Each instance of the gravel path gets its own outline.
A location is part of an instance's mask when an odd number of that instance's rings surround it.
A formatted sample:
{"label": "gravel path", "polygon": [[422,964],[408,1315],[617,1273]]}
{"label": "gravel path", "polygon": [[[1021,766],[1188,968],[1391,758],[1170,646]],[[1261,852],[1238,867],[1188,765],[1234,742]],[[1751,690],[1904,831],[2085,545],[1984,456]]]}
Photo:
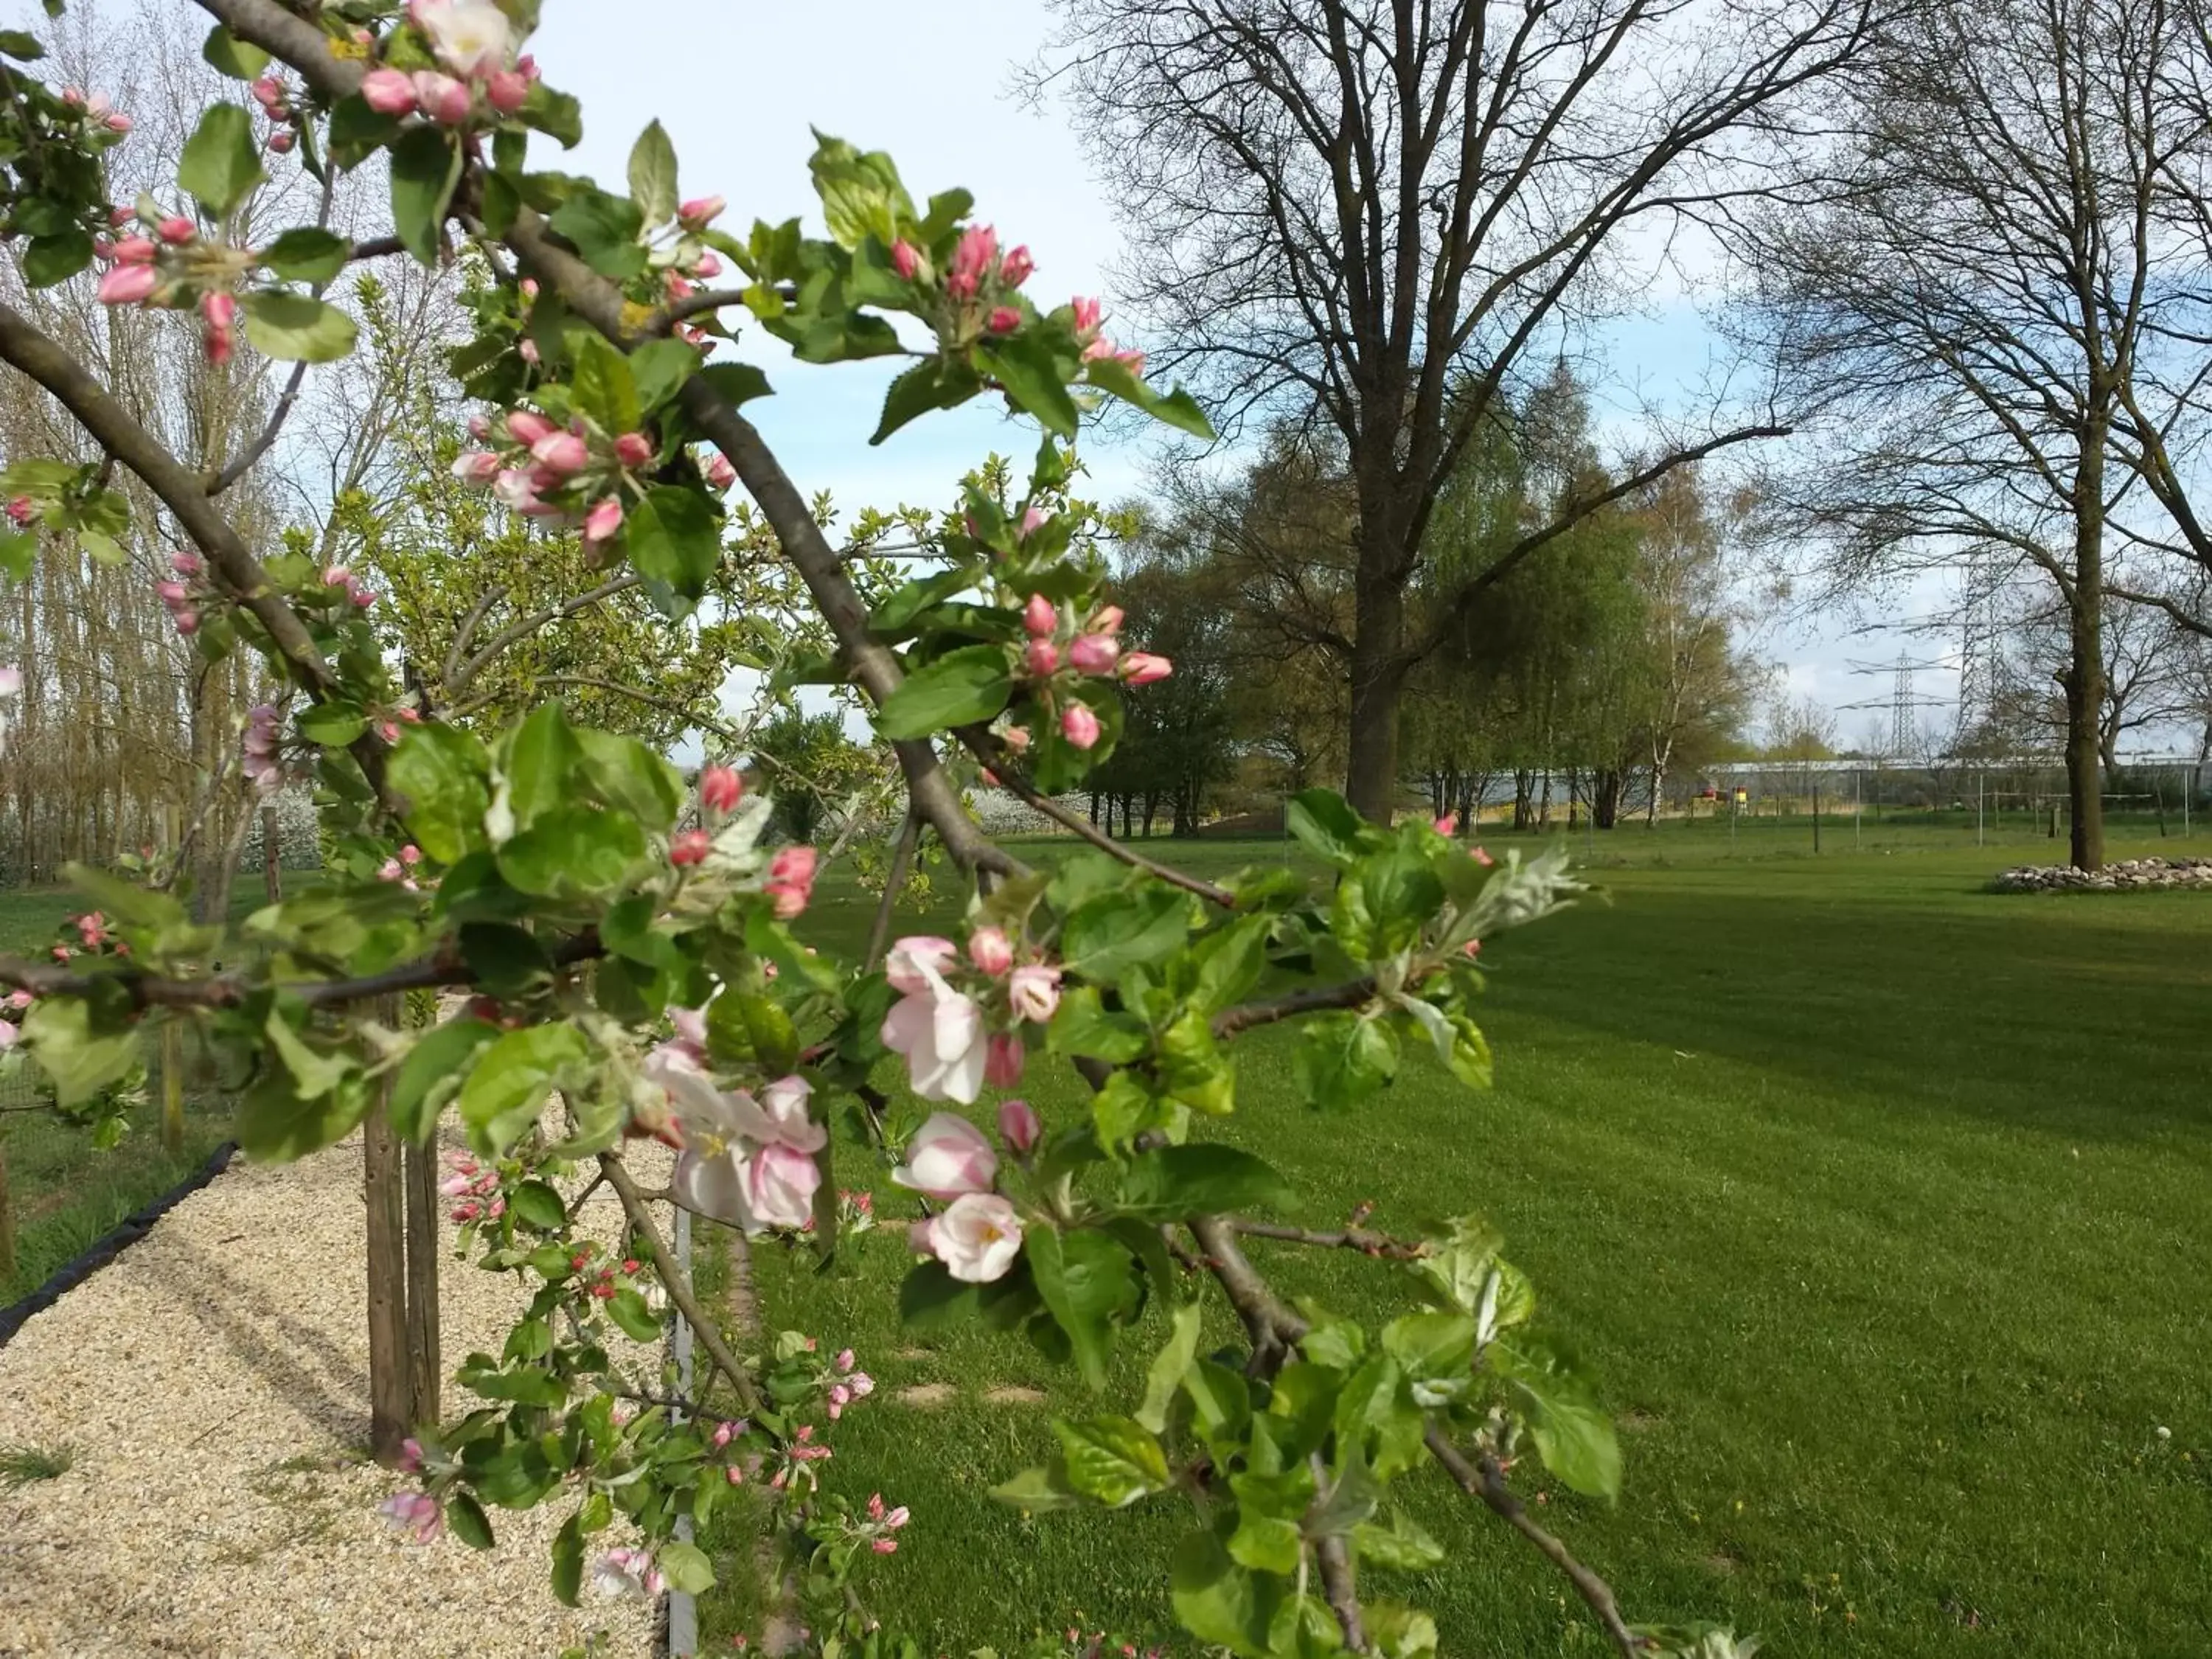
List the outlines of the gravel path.
{"label": "gravel path", "polygon": [[[146,1237],[27,1323],[0,1356],[0,1443],[74,1449],[72,1469],[0,1496],[0,1656],[216,1656],[220,1658],[548,1658],[604,1632],[595,1655],[637,1659],[651,1651],[653,1607],[639,1600],[562,1609],[549,1589],[547,1547],[566,1509],[491,1512],[500,1546],[483,1555],[446,1535],[427,1547],[403,1543],[375,1515],[374,1504],[404,1482],[363,1460],[368,1413],[360,1137],[293,1166],[234,1165],[162,1218]],[[451,1256],[441,1264],[442,1348],[449,1366],[473,1349],[497,1352],[518,1295],[514,1277],[482,1272]],[[603,1189],[586,1212],[587,1225],[610,1239],[620,1211]],[[448,1382],[447,1412],[467,1408]]]}

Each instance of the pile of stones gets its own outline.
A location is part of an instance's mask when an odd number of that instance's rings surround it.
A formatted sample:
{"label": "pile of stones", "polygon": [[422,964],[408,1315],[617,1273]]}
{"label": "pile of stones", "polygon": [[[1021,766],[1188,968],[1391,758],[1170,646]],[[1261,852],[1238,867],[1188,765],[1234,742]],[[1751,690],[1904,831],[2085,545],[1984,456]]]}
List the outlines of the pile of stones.
{"label": "pile of stones", "polygon": [[2073,890],[2114,891],[2160,887],[2197,887],[2212,889],[2212,858],[2149,859],[2115,861],[2095,872],[2084,872],[2068,866],[2021,866],[2002,872],[1991,884],[1996,890],[2008,892]]}

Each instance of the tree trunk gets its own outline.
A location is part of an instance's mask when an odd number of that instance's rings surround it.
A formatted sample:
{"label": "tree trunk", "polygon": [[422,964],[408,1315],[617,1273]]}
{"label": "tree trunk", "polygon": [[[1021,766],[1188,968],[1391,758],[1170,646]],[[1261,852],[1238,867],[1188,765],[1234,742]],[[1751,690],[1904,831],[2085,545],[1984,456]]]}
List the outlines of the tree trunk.
{"label": "tree trunk", "polygon": [[1533,827],[1534,821],[1533,802],[1535,776],[1532,770],[1516,769],[1515,774],[1515,793],[1512,826],[1516,831],[1524,831]]}
{"label": "tree trunk", "polygon": [[1615,827],[1623,792],[1624,775],[1620,769],[1607,769],[1595,774],[1592,799],[1593,822],[1595,830],[1609,831]]}
{"label": "tree trunk", "polygon": [[1389,824],[1395,802],[1398,781],[1398,726],[1401,698],[1407,669],[1403,661],[1404,601],[1401,586],[1386,572],[1372,568],[1395,550],[1362,545],[1355,602],[1355,637],[1352,659],[1346,795],[1351,805],[1372,823]]}
{"label": "tree trunk", "polygon": [[2066,746],[2069,802],[2071,817],[2070,860],[2075,868],[2094,872],[2105,862],[2101,803],[2102,757],[2100,745],[2104,680],[2101,630],[2106,416],[2093,414],[2085,432],[2075,485],[2075,574],[2069,601],[2070,661],[2064,678],[2068,724]]}

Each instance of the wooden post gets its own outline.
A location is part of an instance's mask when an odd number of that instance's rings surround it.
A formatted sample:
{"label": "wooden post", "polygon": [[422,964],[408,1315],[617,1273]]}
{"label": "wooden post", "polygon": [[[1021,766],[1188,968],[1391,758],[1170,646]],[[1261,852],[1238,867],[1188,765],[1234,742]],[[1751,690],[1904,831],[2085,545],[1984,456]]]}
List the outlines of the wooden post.
{"label": "wooden post", "polygon": [[[367,1233],[367,1276],[371,1408],[370,1451],[379,1462],[391,1467],[399,1461],[413,1415],[413,1377],[409,1360],[404,1248],[404,1199],[401,1146],[379,1103],[364,1121],[363,1153]],[[377,1017],[390,1024],[397,1012],[388,998],[380,1006]]]}
{"label": "wooden post", "polygon": [[404,1151],[406,1220],[405,1264],[406,1329],[413,1421],[419,1425],[436,1425],[441,1414],[442,1384],[439,1310],[439,1261],[441,1249],[435,1142],[428,1146],[407,1145]]}
{"label": "wooden post", "polygon": [[283,896],[280,862],[281,846],[277,810],[273,805],[264,805],[261,810],[260,817],[262,831],[266,897],[270,905],[278,902]]}
{"label": "wooden post", "polygon": [[[161,1017],[159,1036],[161,1102],[161,1139],[163,1149],[172,1158],[182,1157],[185,1138],[184,1092],[185,1071],[181,1027],[178,1023],[179,1016],[173,1012]],[[160,820],[164,853],[174,854],[179,837],[179,813],[175,805],[165,803],[161,809]]]}

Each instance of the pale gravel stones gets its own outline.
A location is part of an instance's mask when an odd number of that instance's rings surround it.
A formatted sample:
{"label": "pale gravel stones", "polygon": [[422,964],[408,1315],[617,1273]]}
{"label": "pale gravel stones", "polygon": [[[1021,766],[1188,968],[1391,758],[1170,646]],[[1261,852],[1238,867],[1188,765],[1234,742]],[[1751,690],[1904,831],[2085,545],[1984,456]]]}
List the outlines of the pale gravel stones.
{"label": "pale gravel stones", "polygon": [[[610,1656],[650,1653],[655,1608],[641,1599],[562,1608],[549,1589],[548,1545],[568,1507],[558,1502],[526,1514],[492,1510],[498,1548],[478,1554],[447,1535],[424,1547],[403,1543],[377,1516],[374,1505],[405,1481],[363,1461],[368,1413],[363,1206],[359,1137],[295,1166],[234,1165],[164,1216],[147,1237],[27,1323],[0,1355],[0,1441],[75,1448],[73,1469],[0,1496],[0,1656],[239,1659],[547,1658],[603,1631]],[[498,1351],[520,1288],[514,1276],[481,1272],[448,1254],[441,1264],[443,1347],[447,1370],[472,1350]],[[616,1237],[620,1211],[603,1188],[586,1215],[599,1237]],[[665,1181],[665,1170],[641,1158],[641,1182]],[[466,1408],[448,1383],[447,1412]]]}
{"label": "pale gravel stones", "polygon": [[2212,858],[2144,859],[2115,861],[2092,873],[2067,866],[2025,866],[2006,870],[1995,878],[1992,885],[1996,890],[2012,892],[2069,890],[2117,891],[2150,888],[2212,888]]}

